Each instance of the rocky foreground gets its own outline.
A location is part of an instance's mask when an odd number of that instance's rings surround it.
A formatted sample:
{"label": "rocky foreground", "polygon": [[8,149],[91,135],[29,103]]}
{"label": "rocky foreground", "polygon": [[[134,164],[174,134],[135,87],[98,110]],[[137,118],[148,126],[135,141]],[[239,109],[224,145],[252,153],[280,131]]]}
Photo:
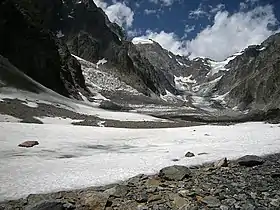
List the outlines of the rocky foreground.
{"label": "rocky foreground", "polygon": [[225,158],[215,163],[210,163],[200,166],[188,167],[176,165],[164,168],[157,175],[139,175],[121,183],[105,186],[71,191],[37,195],[29,195],[27,198],[14,201],[10,201],[0,204],[0,209],[6,210],[11,209],[46,210],[68,210],[72,209],[81,210],[110,210],[114,209],[127,210],[141,209],[142,210],[189,209],[193,210],[198,209],[218,209],[222,210],[235,209],[251,210],[258,209],[280,209],[280,153],[263,157],[251,156],[246,156],[234,161],[229,161]]}

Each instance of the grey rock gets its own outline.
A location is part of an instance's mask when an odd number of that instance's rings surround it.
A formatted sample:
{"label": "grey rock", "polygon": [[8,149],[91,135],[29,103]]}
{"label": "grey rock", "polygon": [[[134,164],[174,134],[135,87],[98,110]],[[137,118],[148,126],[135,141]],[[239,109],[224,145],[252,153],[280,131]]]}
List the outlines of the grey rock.
{"label": "grey rock", "polygon": [[92,210],[103,210],[105,207],[109,197],[109,195],[105,193],[96,192],[92,191],[93,192],[86,192],[81,195],[81,198],[79,202],[80,202],[81,206],[83,206],[87,208],[85,209]]}
{"label": "grey rock", "polygon": [[111,196],[118,197],[124,197],[128,192],[128,187],[124,185],[116,185],[116,186],[105,191],[103,192]]}
{"label": "grey rock", "polygon": [[135,200],[140,203],[146,203],[148,200],[148,196],[146,192],[141,192],[137,194],[134,196],[134,198]]}
{"label": "grey rock", "polygon": [[187,208],[189,206],[190,202],[190,201],[185,198],[180,197],[182,196],[177,195],[172,199],[174,199],[173,202],[175,208],[178,209]]}
{"label": "grey rock", "polygon": [[221,205],[220,208],[220,210],[229,210],[229,207],[224,205]]}
{"label": "grey rock", "polygon": [[255,210],[255,206],[249,202],[246,202],[246,203],[242,205],[241,210]]}
{"label": "grey rock", "polygon": [[111,101],[105,100],[101,102],[99,106],[99,108],[110,110],[115,111],[127,111],[130,109],[125,107],[124,107],[113,102]]}
{"label": "grey rock", "polygon": [[201,153],[196,154],[199,156],[202,155],[206,155],[210,153],[203,152]]}
{"label": "grey rock", "polygon": [[66,210],[66,209],[63,204],[64,203],[62,203],[58,201],[42,201],[32,206],[28,206],[24,209],[27,210]]}
{"label": "grey rock", "polygon": [[38,141],[26,141],[18,145],[20,147],[24,147],[28,148],[33,147],[40,144],[39,143]]}
{"label": "grey rock", "polygon": [[202,198],[201,202],[205,203],[208,207],[219,207],[221,204],[220,200],[215,197],[211,196],[207,196],[203,198]]}
{"label": "grey rock", "polygon": [[253,155],[247,155],[245,156],[244,156],[238,159],[237,161],[239,165],[244,166],[251,167],[259,165],[262,165],[264,162],[264,160],[260,157]]}
{"label": "grey rock", "polygon": [[195,155],[195,154],[191,152],[187,152],[185,155],[185,157],[194,157]]}
{"label": "grey rock", "polygon": [[167,180],[181,181],[182,180],[191,176],[191,172],[190,169],[184,166],[176,165],[172,166],[171,166],[161,169],[159,173],[159,176]]}

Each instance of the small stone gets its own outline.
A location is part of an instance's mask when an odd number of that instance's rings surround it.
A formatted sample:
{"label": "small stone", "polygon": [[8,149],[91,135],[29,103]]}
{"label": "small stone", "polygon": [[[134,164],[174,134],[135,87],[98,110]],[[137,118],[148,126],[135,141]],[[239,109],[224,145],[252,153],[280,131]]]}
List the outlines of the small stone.
{"label": "small stone", "polygon": [[209,153],[203,152],[201,153],[196,154],[200,156],[201,155],[205,155]]}
{"label": "small stone", "polygon": [[184,166],[176,165],[172,166],[171,166],[161,169],[159,173],[159,176],[164,179],[172,181],[180,181],[191,176],[191,172],[190,169]]}
{"label": "small stone", "polygon": [[124,197],[128,192],[128,187],[124,185],[117,185],[114,187],[109,189],[104,192],[105,193],[111,196],[118,197],[118,198],[120,197]]}
{"label": "small stone", "polygon": [[253,155],[248,155],[244,156],[240,158],[237,160],[238,164],[242,166],[251,167],[263,164],[264,162],[264,160],[260,157]]}
{"label": "small stone", "polygon": [[232,198],[229,198],[222,201],[223,204],[231,207],[232,206],[237,202],[236,200]]}
{"label": "small stone", "polygon": [[254,204],[253,206],[250,202],[246,202],[246,203],[242,205],[241,210],[255,210]]}
{"label": "small stone", "polygon": [[185,155],[185,157],[194,157],[195,156],[194,153],[190,152],[187,152]]}
{"label": "small stone", "polygon": [[180,160],[178,159],[172,159],[173,162],[178,162]]}
{"label": "small stone", "polygon": [[229,207],[224,205],[221,205],[220,208],[220,210],[229,210]]}
{"label": "small stone", "polygon": [[215,163],[214,166],[216,168],[227,167],[228,166],[228,162],[227,158],[224,158],[220,160]]}
{"label": "small stone", "polygon": [[207,196],[203,198],[202,198],[201,202],[205,204],[209,207],[219,207],[221,204],[220,200],[215,197],[211,196]]}
{"label": "small stone", "polygon": [[24,147],[29,148],[40,144],[39,143],[38,141],[26,141],[18,145],[20,147]]}
{"label": "small stone", "polygon": [[158,195],[151,195],[148,199],[149,204],[151,202],[157,201],[162,199],[162,196]]}
{"label": "small stone", "polygon": [[280,207],[280,199],[271,199],[270,205],[271,204],[272,206],[279,207]]}
{"label": "small stone", "polygon": [[146,182],[146,185],[149,186],[159,186],[161,184],[160,180],[152,178],[150,180],[149,178]]}
{"label": "small stone", "polygon": [[135,200],[139,203],[146,203],[148,200],[148,196],[146,192],[141,192],[140,194],[136,194],[134,197]]}
{"label": "small stone", "polygon": [[81,194],[81,199],[80,201],[82,205],[86,207],[86,209],[91,210],[101,210],[105,209],[105,207],[109,197],[110,196],[104,193],[96,192],[89,192],[82,195]]}
{"label": "small stone", "polygon": [[272,178],[280,178],[280,172],[273,172],[271,175]]}
{"label": "small stone", "polygon": [[186,208],[190,203],[190,201],[183,198],[178,195],[177,194],[174,198],[174,199],[173,203],[176,208],[179,209],[184,208],[182,207]]}

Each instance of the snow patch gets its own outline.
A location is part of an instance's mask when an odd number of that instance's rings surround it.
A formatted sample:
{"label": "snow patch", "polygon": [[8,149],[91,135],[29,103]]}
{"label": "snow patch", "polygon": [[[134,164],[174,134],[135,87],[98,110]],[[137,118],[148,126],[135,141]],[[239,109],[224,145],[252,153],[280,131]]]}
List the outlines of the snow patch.
{"label": "snow patch", "polygon": [[61,38],[65,36],[62,32],[63,31],[59,30],[56,35],[57,38]]}
{"label": "snow patch", "polygon": [[[163,167],[174,165],[172,159],[179,158],[178,164],[187,166],[200,164],[210,161],[215,161],[224,157],[231,159],[249,154],[260,155],[275,153],[280,151],[280,130],[277,124],[253,123],[248,123],[225,126],[216,126],[210,125],[182,128],[154,129],[125,129],[76,126],[74,130],[72,125],[48,125],[9,123],[0,123],[1,142],[0,153],[0,200],[9,199],[14,199],[37,193],[45,193],[54,191],[74,189],[107,184],[126,179],[141,173],[148,174],[156,173]],[[39,145],[31,149],[19,148],[17,144],[27,140],[39,140]],[[185,151],[191,151],[196,154],[206,152],[203,156],[196,156],[190,159],[184,158]],[[64,158],[71,155],[73,158]]]}
{"label": "snow patch", "polygon": [[103,65],[108,62],[107,61],[104,57],[103,59],[99,60],[96,64],[96,67],[99,68],[99,65]]}
{"label": "snow patch", "polygon": [[178,64],[179,62],[179,65],[184,66],[183,62],[182,64],[177,58],[176,60]]}
{"label": "snow patch", "polygon": [[153,44],[153,41],[152,41],[148,39],[144,39],[139,37],[136,37],[132,39],[132,43],[136,45],[139,44]]}
{"label": "snow patch", "polygon": [[33,108],[37,108],[38,106],[38,104],[34,102],[26,100],[27,101],[25,101],[21,103],[29,107]]}
{"label": "snow patch", "polygon": [[266,47],[262,47],[262,48],[256,50],[261,51],[262,51],[266,49]]}
{"label": "snow patch", "polygon": [[21,120],[21,119],[14,117],[10,115],[2,114],[0,114],[0,122],[20,122]]}
{"label": "snow patch", "polygon": [[45,124],[50,124],[61,125],[59,124],[66,125],[71,125],[72,123],[84,121],[82,120],[76,120],[69,118],[53,117],[34,117],[34,118],[39,120]]}
{"label": "snow patch", "polygon": [[234,54],[226,59],[227,60],[222,61],[218,61],[208,60],[208,62],[210,65],[211,69],[206,76],[212,76],[220,71],[228,71],[228,69],[224,67],[230,62],[230,61],[234,59],[238,56],[243,54],[243,50],[242,52],[239,52]]}

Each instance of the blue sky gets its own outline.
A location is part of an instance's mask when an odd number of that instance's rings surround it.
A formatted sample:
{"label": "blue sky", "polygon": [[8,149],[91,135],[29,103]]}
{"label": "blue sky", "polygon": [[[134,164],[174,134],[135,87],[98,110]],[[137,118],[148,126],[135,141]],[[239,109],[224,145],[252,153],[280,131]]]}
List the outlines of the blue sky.
{"label": "blue sky", "polygon": [[176,54],[206,57],[209,57],[216,60],[222,60],[228,56],[252,44],[258,44],[266,38],[279,30],[280,10],[280,0],[94,0],[95,3],[105,11],[111,21],[117,23],[126,29],[130,38],[136,37],[149,38],[158,42],[165,48]]}

